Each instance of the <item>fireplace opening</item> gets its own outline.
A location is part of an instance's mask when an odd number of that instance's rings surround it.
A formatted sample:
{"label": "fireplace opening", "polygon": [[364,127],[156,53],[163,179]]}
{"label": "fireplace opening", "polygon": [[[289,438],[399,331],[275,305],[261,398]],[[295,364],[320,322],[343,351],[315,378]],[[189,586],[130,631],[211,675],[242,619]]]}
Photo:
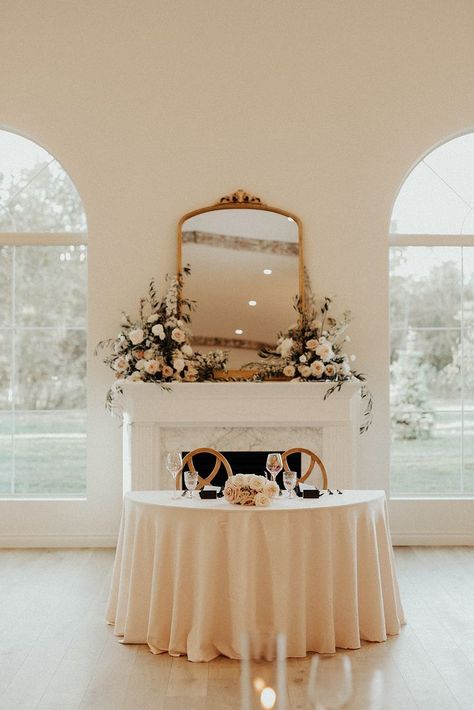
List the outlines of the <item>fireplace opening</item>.
{"label": "fireplace opening", "polygon": [[[266,475],[265,465],[269,453],[277,453],[274,449],[270,451],[220,451],[228,460],[234,474],[240,473],[247,474],[251,473],[259,475]],[[203,453],[196,456],[194,463],[195,468],[202,477],[206,477],[211,471],[215,464],[215,457],[211,454]],[[291,470],[296,471],[298,479],[301,475],[301,453],[295,453],[288,456],[288,464]],[[211,485],[224,486],[227,476],[224,466],[221,465]],[[284,487],[281,473],[277,475],[276,480],[282,490]],[[182,451],[183,458],[189,451]]]}

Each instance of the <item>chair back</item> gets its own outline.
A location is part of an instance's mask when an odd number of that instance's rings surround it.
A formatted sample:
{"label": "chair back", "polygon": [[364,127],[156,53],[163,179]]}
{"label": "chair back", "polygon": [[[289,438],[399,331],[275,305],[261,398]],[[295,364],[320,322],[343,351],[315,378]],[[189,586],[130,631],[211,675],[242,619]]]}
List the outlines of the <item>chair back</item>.
{"label": "chair back", "polygon": [[309,465],[305,473],[303,473],[297,483],[303,483],[308,479],[316,464],[319,466],[321,473],[323,483],[322,488],[327,490],[328,486],[327,472],[321,459],[312,451],[306,448],[297,447],[286,450],[282,455],[282,461],[285,472],[290,470],[287,461],[287,457],[294,453],[306,454],[310,459]]}
{"label": "chair back", "polygon": [[201,489],[206,485],[210,484],[217,474],[221,466],[223,464],[228,477],[233,475],[232,469],[226,457],[218,451],[212,448],[197,448],[185,455],[180,473],[176,478],[176,489],[179,489],[180,482],[179,480],[181,477],[181,486],[183,487],[184,471],[186,464],[192,472],[196,471],[193,459],[196,456],[200,454],[205,453],[215,456],[216,460],[214,467],[207,477],[202,477],[198,472],[198,481],[197,490]]}

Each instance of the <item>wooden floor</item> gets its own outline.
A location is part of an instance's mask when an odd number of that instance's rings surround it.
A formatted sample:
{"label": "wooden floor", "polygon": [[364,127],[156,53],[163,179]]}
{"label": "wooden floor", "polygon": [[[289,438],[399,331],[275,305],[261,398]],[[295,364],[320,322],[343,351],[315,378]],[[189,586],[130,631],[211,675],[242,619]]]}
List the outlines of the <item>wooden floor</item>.
{"label": "wooden floor", "polygon": [[[103,619],[113,557],[113,550],[16,550],[0,552],[0,710],[24,710],[32,708],[63,710],[89,709],[110,710],[147,708],[157,710],[227,710],[239,708],[239,662],[221,658],[207,664],[191,664],[184,658],[152,655],[145,646],[123,646]],[[352,666],[354,695],[347,708],[369,710],[376,707],[397,710],[420,708],[428,710],[474,709],[474,548],[397,548],[396,555],[400,586],[408,623],[401,635],[381,644],[364,644],[360,650],[348,652]],[[288,660],[290,710],[311,708],[305,695],[310,659]],[[371,704],[370,697],[383,682],[382,703]]]}

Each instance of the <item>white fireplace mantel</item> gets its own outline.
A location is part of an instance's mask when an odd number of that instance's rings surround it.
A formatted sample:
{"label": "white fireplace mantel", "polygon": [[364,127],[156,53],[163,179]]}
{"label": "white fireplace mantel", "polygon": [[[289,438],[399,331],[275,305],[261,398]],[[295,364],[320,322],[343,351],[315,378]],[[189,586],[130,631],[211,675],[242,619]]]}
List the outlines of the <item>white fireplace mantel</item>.
{"label": "white fireplace mantel", "polygon": [[198,446],[211,446],[225,450],[280,450],[294,446],[304,446],[316,450],[325,464],[332,487],[349,488],[357,487],[356,458],[359,427],[360,408],[359,385],[346,382],[341,390],[324,399],[329,384],[293,382],[262,382],[172,383],[170,391],[163,389],[159,384],[124,382],[122,402],[124,418],[123,434],[124,442],[124,491],[153,489],[170,487],[170,480],[163,463],[165,449],[189,450]]}

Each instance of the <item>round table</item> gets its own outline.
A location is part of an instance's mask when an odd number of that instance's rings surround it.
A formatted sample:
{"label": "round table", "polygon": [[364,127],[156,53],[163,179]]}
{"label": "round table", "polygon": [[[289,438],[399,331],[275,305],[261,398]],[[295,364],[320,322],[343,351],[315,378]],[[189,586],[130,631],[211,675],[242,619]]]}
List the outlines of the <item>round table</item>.
{"label": "round table", "polygon": [[353,491],[316,498],[277,499],[267,508],[240,507],[223,500],[173,499],[170,491],[131,492],[125,496],[121,525],[106,618],[125,643],[146,643],[154,653],[186,654],[191,661],[208,661],[220,654],[239,659],[242,633],[248,631],[283,631],[287,636],[287,656],[302,657],[309,652],[332,653],[337,648],[359,648],[361,640],[384,641],[388,635],[398,634],[404,621],[397,584],[383,491]]}

